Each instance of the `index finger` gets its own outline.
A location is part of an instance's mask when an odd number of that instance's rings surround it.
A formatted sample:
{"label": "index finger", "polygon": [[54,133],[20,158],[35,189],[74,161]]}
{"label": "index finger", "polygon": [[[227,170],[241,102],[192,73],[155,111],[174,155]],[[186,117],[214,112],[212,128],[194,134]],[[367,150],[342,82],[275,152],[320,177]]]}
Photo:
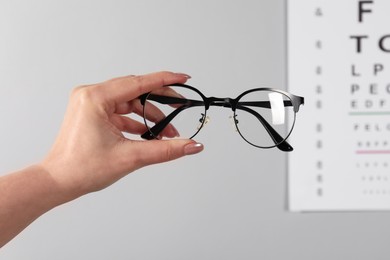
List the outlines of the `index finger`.
{"label": "index finger", "polygon": [[177,83],[185,83],[190,77],[189,75],[181,73],[176,73],[165,71],[161,72],[157,72],[149,74],[136,76],[128,76],[116,78],[108,81],[103,85],[108,85],[103,88],[103,90],[105,93],[105,97],[112,101],[115,101],[115,103],[120,103],[129,101],[134,99],[143,94],[166,85]]}

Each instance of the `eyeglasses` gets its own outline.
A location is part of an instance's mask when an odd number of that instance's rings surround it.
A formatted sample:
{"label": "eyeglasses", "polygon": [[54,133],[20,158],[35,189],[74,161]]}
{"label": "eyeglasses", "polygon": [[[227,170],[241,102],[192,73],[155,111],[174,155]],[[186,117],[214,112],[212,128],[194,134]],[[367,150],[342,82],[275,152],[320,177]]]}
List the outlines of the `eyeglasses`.
{"label": "eyeglasses", "polygon": [[177,137],[186,138],[193,138],[202,128],[208,121],[207,111],[211,106],[215,106],[231,108],[233,112],[232,118],[236,130],[247,143],[259,148],[269,148],[276,147],[283,151],[289,152],[293,150],[292,146],[286,141],[293,129],[295,124],[296,114],[299,110],[300,105],[304,104],[304,98],[290,94],[284,91],[270,88],[259,88],[248,90],[241,94],[236,99],[228,98],[206,97],[197,89],[191,86],[177,83],[163,87],[140,96],[140,101],[143,106],[143,116],[145,124],[148,130],[140,136],[144,139],[168,139]]}

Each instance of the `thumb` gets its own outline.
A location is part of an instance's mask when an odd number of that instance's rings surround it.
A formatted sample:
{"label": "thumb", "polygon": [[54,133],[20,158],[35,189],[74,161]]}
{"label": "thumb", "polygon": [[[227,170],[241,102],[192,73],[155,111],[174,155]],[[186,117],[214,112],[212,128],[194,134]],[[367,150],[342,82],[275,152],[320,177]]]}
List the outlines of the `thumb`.
{"label": "thumb", "polygon": [[177,159],[184,156],[189,155],[196,154],[202,151],[204,148],[203,144],[197,142],[193,140],[183,139],[177,139],[173,140],[161,140],[139,141],[132,141],[127,144],[131,147],[127,147],[127,154],[135,158],[134,164],[135,168],[140,168],[147,165],[165,162]]}

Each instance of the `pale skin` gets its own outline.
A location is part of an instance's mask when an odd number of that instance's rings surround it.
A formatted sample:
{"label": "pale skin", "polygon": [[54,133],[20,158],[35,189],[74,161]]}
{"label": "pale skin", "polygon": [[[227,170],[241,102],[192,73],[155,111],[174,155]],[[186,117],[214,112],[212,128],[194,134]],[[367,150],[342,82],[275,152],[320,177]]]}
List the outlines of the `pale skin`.
{"label": "pale skin", "polygon": [[[138,95],[175,83],[185,83],[189,78],[187,74],[167,72],[160,72],[140,76],[127,76],[92,85],[77,87],[72,92],[62,126],[57,138],[52,148],[43,160],[22,170],[0,177],[0,248],[8,242],[41,215],[61,204],[71,201],[86,194],[104,189],[128,174],[144,166],[174,160],[186,155],[196,154],[203,150],[203,145],[193,140],[184,139],[141,141],[129,140],[122,133],[142,134],[145,130],[145,125],[124,115],[132,113],[141,114],[142,110],[137,99]],[[176,136],[176,129],[167,129],[166,135]],[[149,115],[151,120],[157,120],[155,115]]]}

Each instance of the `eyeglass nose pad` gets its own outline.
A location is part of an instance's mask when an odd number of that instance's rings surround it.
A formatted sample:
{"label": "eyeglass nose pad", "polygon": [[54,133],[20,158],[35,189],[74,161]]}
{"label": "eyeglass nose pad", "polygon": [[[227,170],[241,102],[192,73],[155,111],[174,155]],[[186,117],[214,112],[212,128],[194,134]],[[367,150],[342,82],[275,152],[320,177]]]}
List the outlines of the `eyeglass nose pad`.
{"label": "eyeglass nose pad", "polygon": [[206,118],[204,113],[201,113],[201,118],[199,120],[199,124],[197,128],[198,130],[203,127],[210,121],[210,117],[208,116],[206,116]]}
{"label": "eyeglass nose pad", "polygon": [[237,132],[238,131],[237,129],[237,125],[239,122],[237,118],[237,115],[233,115],[235,116],[229,116],[229,119],[231,123],[231,125],[233,129],[233,130]]}

